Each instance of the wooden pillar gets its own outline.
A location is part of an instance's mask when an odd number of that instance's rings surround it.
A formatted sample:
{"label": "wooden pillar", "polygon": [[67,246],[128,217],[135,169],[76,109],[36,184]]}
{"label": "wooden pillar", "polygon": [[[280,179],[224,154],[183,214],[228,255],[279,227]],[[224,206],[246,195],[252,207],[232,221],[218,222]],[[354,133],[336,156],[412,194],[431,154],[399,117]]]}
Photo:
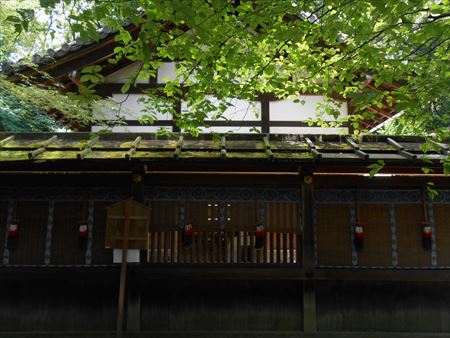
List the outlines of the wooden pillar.
{"label": "wooden pillar", "polygon": [[117,316],[116,337],[121,338],[123,337],[123,329],[124,305],[126,285],[127,266],[128,242],[129,233],[130,225],[131,209],[131,205],[128,201],[125,205],[124,233],[123,237],[122,254],[121,266],[120,275],[119,296]]}
{"label": "wooden pillar", "polygon": [[312,176],[306,175],[302,185],[302,216],[303,234],[302,238],[303,258],[303,269],[307,278],[303,282],[302,286],[303,290],[303,324],[304,332],[310,333],[317,331],[316,316],[316,306],[315,285],[313,279],[315,262],[314,241],[313,206],[313,187]]}
{"label": "wooden pillar", "polygon": [[264,133],[269,133],[270,131],[270,110],[269,112],[270,106],[270,102],[267,96],[263,95],[262,94],[261,101],[261,132]]}
{"label": "wooden pillar", "polygon": [[45,247],[44,258],[44,262],[45,266],[50,264],[51,254],[52,232],[53,225],[54,211],[54,202],[55,201],[51,200],[49,201],[48,212],[47,228],[46,233]]}

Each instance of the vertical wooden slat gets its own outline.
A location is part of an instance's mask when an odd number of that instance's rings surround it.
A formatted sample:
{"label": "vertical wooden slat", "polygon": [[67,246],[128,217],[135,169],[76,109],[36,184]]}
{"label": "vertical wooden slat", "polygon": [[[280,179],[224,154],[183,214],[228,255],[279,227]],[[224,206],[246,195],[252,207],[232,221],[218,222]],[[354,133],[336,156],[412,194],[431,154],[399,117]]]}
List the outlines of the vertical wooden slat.
{"label": "vertical wooden slat", "polygon": [[295,232],[293,235],[293,263],[298,263],[299,261],[299,255],[300,249],[298,245],[299,241],[300,242],[298,239],[299,239],[299,234],[298,236]]}
{"label": "vertical wooden slat", "polygon": [[250,244],[252,256],[251,259],[253,263],[257,263],[258,261],[258,253],[262,250],[256,250],[255,245],[255,236],[254,232],[251,232],[250,235]]}
{"label": "vertical wooden slat", "polygon": [[216,262],[219,263],[221,262],[221,232],[220,229],[217,233],[216,231]]}
{"label": "vertical wooden slat", "polygon": [[219,230],[217,233],[217,262],[220,263],[223,261],[222,258],[222,231]]}
{"label": "vertical wooden slat", "polygon": [[280,263],[280,257],[279,252],[280,254],[279,241],[279,237],[277,232],[275,232],[273,233],[273,237],[274,255],[274,263]]}
{"label": "vertical wooden slat", "polygon": [[185,262],[184,253],[184,248],[182,242],[181,234],[179,230],[177,231],[178,235],[178,260],[180,263],[184,263]]}
{"label": "vertical wooden slat", "polygon": [[243,252],[242,256],[242,260],[245,262],[249,261],[248,260],[248,236],[247,231],[244,231],[243,235],[244,237],[244,245],[242,247]]}
{"label": "vertical wooden slat", "polygon": [[198,254],[199,260],[198,258],[199,263],[203,263],[204,261],[204,249],[203,236],[203,232],[198,231]]}
{"label": "vertical wooden slat", "polygon": [[212,231],[211,234],[211,262],[217,263],[217,233],[216,231]]}
{"label": "vertical wooden slat", "polygon": [[148,239],[147,244],[147,263],[151,263],[152,261],[152,234],[150,231],[147,236]]}
{"label": "vertical wooden slat", "polygon": [[282,235],[283,245],[283,263],[289,263],[288,258],[288,238],[287,240],[288,235],[287,233],[283,233]]}
{"label": "vertical wooden slat", "polygon": [[163,249],[164,235],[163,231],[160,231],[158,235],[158,261],[159,263],[163,263],[164,261],[164,254]]}
{"label": "vertical wooden slat", "polygon": [[187,263],[191,263],[192,261],[191,262],[190,252],[190,248],[185,246],[183,246],[183,250],[184,262]]}
{"label": "vertical wooden slat", "polygon": [[170,246],[170,253],[171,263],[175,263],[176,262],[175,251],[175,233],[172,229],[170,232],[169,230]]}
{"label": "vertical wooden slat", "polygon": [[209,231],[206,231],[206,235],[205,237],[207,248],[207,262],[209,263],[213,262],[212,246],[213,242],[212,237],[213,236],[213,232]]}
{"label": "vertical wooden slat", "polygon": [[285,233],[286,239],[286,263],[289,264],[291,263],[291,233],[287,233],[286,235]]}
{"label": "vertical wooden slat", "polygon": [[149,235],[149,262],[154,263],[155,259],[154,250],[154,244],[155,234],[152,230]]}
{"label": "vertical wooden slat", "polygon": [[237,232],[238,235],[237,240],[237,261],[239,264],[242,260],[243,254],[242,248],[244,243],[243,240],[243,235],[241,231]]}
{"label": "vertical wooden slat", "polygon": [[163,247],[164,263],[166,263],[170,262],[169,249],[168,251],[169,245],[169,233],[168,231],[164,231],[163,234]]}
{"label": "vertical wooden slat", "polygon": [[174,258],[174,262],[177,263],[179,262],[179,232],[176,230],[173,231],[174,237],[174,241],[173,246],[175,251]]}
{"label": "vertical wooden slat", "polygon": [[230,261],[231,263],[235,263],[237,254],[236,256],[237,251],[236,244],[236,234],[233,230],[233,232],[231,232],[229,237],[230,243],[230,250],[231,248],[230,257],[231,258]]}
{"label": "vertical wooden slat", "polygon": [[264,245],[262,248],[257,250],[257,263],[261,263],[259,264],[265,263],[264,256],[265,252],[266,254],[266,249]]}
{"label": "vertical wooden slat", "polygon": [[154,232],[154,262],[157,263],[159,262],[159,250],[158,246],[159,240],[159,232]]}
{"label": "vertical wooden slat", "polygon": [[230,240],[229,233],[228,231],[224,231],[223,235],[224,245],[224,250],[223,257],[224,263],[229,263],[230,261],[230,257],[229,255],[231,250],[230,249]]}

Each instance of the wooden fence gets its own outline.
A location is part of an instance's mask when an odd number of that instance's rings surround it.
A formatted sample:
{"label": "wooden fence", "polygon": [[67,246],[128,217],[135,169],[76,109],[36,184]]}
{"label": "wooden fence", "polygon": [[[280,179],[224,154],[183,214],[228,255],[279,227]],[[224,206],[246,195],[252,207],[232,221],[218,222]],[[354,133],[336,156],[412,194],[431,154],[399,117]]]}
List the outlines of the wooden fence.
{"label": "wooden fence", "polygon": [[265,235],[265,242],[263,247],[259,248],[255,248],[255,232],[243,231],[232,232],[228,231],[194,231],[192,238],[192,245],[186,246],[182,243],[180,231],[176,230],[168,231],[155,231],[149,233],[148,263],[243,263],[266,264],[296,264],[300,262],[300,239],[298,234],[294,233],[283,233],[267,232]]}

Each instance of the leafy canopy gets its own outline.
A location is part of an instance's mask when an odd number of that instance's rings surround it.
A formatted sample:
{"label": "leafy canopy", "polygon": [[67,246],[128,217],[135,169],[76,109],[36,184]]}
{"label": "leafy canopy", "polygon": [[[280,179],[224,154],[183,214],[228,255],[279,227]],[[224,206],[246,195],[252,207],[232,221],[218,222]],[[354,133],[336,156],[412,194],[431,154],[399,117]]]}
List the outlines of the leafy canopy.
{"label": "leafy canopy", "polygon": [[[153,76],[163,60],[176,60],[178,77],[162,88],[148,92],[146,100],[149,105],[157,105],[166,112],[174,114],[180,127],[195,134],[208,113],[214,112],[218,119],[229,104],[228,97],[253,98],[260,93],[273,93],[280,98],[294,97],[302,93],[314,93],[352,100],[355,113],[348,118],[354,127],[358,127],[358,121],[369,116],[369,107],[393,106],[397,111],[403,111],[402,121],[422,121],[427,133],[431,129],[442,138],[448,136],[448,112],[438,113],[442,123],[430,123],[435,117],[436,107],[447,98],[450,85],[449,51],[450,35],[450,0],[310,0],[306,1],[280,0],[240,0],[129,0],[115,1],[93,0],[40,0],[39,7],[49,15],[58,11],[64,6],[73,10],[65,18],[73,36],[98,40],[98,27],[107,26],[118,30],[114,62],[124,58],[142,62],[141,76]],[[191,114],[178,115],[171,105],[161,104],[161,94],[170,102],[183,97],[194,110]],[[87,72],[82,89],[87,95],[100,78],[93,72]],[[19,7],[15,19],[9,18],[19,33],[27,28]],[[137,36],[133,36],[122,26],[127,20],[140,27]],[[214,94],[219,100],[219,104],[213,104],[205,94]],[[143,117],[144,122],[154,122],[154,116],[150,112]],[[374,89],[363,85],[368,77],[373,81]],[[125,93],[134,83],[134,78],[122,88]],[[330,105],[324,108],[327,112],[337,114]]]}

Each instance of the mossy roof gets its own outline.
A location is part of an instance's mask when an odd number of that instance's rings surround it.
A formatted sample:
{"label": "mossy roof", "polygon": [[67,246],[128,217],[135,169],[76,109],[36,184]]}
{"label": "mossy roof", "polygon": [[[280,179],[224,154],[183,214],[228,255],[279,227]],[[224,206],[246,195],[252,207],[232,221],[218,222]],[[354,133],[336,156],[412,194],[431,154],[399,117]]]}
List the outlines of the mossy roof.
{"label": "mossy roof", "polygon": [[448,157],[449,144],[432,142],[434,146],[425,153],[420,145],[425,143],[425,139],[418,137],[401,137],[375,136],[353,139],[349,136],[326,135],[322,136],[294,135],[238,134],[217,135],[205,134],[195,138],[187,135],[175,134],[168,136],[159,136],[155,134],[115,133],[104,134],[86,133],[0,133],[0,162],[23,161],[56,161],[77,160],[81,161],[102,160],[137,160],[146,161],[171,160],[188,161],[192,160],[213,161],[224,161],[231,160],[246,161],[293,162],[334,161],[367,162],[383,159],[390,161],[411,161],[418,160],[426,156],[432,160],[441,160]]}

